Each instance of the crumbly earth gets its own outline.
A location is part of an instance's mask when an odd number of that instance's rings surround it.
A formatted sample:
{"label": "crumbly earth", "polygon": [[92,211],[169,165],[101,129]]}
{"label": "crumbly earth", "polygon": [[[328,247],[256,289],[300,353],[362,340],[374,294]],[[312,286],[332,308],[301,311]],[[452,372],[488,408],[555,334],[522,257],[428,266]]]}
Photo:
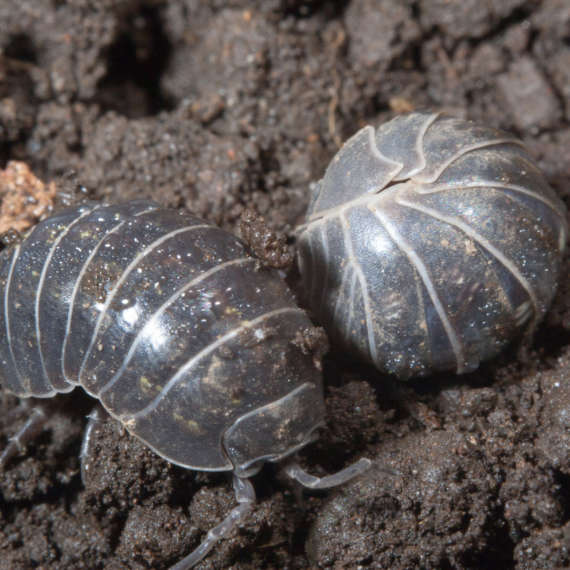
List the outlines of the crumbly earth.
{"label": "crumbly earth", "polygon": [[[341,142],[365,123],[379,124],[397,112],[426,107],[443,110],[510,130],[525,140],[550,182],[568,204],[570,198],[570,4],[565,0],[504,0],[500,2],[429,0],[231,0],[3,0],[0,4],[0,168],[21,160],[45,183],[73,176],[96,197],[115,201],[143,197],[190,210],[236,233],[246,208],[264,217],[268,228],[290,237],[308,202],[309,183],[319,178]],[[331,492],[303,495],[271,465],[253,480],[260,498],[253,515],[198,567],[203,568],[460,568],[541,569],[570,567],[570,284],[565,280],[531,347],[511,350],[467,377],[442,374],[410,384],[397,384],[343,355],[332,353],[324,364],[329,422],[318,443],[302,452],[302,463],[314,473],[332,472],[364,455],[375,463],[367,475]],[[79,391],[48,401],[50,418],[46,430],[0,473],[0,570],[166,568],[196,546],[206,531],[235,505],[226,476],[186,471],[164,462],[109,419],[96,425],[82,475],[79,457],[82,433],[93,401]],[[29,412],[15,397],[0,394],[0,448],[23,423]],[[294,267],[287,269],[291,284],[296,282]]]}

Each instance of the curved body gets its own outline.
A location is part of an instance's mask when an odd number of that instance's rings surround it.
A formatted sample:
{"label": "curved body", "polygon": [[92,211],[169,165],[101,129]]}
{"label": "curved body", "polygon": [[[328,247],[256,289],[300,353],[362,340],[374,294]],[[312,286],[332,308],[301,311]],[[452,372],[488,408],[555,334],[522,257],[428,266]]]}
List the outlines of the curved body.
{"label": "curved body", "polygon": [[189,214],[161,208],[152,202],[138,201],[116,206],[88,203],[61,212],[38,224],[21,243],[0,253],[0,384],[21,397],[48,397],[81,385],[131,432],[172,463],[198,470],[230,470],[245,474],[255,461],[278,459],[307,443],[314,429],[322,423],[324,412],[321,377],[312,360],[294,341],[311,324],[304,312],[296,307],[292,294],[276,273],[262,268],[236,237]]}
{"label": "curved body", "polygon": [[514,336],[534,325],[544,315],[554,295],[567,235],[564,207],[519,141],[502,132],[457,119],[419,112],[400,116],[376,129],[365,127],[349,139],[333,159],[321,181],[315,187],[305,224],[298,233],[299,261],[308,303],[331,337],[376,365],[380,370],[404,378],[450,369],[462,374],[476,369],[480,362],[497,354]]}

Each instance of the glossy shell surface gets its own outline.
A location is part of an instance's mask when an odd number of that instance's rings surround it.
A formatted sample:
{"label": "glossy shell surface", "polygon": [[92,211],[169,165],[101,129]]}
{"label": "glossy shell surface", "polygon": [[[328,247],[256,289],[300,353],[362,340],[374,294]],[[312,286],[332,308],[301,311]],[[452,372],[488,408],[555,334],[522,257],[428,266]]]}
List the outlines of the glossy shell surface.
{"label": "glossy shell surface", "polygon": [[466,121],[430,113],[418,112],[400,116],[376,129],[368,125],[347,141],[331,162],[322,180],[315,185],[305,224],[298,231],[298,255],[307,304],[333,339],[354,351],[383,371],[405,378],[449,369],[461,374],[476,369],[480,362],[497,354],[514,336],[532,328],[545,313],[555,292],[567,236],[565,209],[519,140],[505,133]]}
{"label": "glossy shell surface", "polygon": [[80,385],[133,433],[170,462],[201,470],[232,470],[256,458],[275,458],[305,443],[305,436],[321,423],[324,414],[321,377],[312,360],[295,342],[299,333],[312,326],[305,313],[298,308],[290,291],[274,271],[263,269],[236,237],[187,213],[162,208],[152,202],[138,201],[116,206],[88,203],[68,209],[38,224],[21,243],[0,253],[0,385],[22,397],[48,397]]}

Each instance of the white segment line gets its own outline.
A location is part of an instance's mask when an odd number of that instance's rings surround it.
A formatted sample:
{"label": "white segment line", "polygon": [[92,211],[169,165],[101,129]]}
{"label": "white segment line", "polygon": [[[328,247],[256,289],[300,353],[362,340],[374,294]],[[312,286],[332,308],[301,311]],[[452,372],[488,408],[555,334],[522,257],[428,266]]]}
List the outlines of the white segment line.
{"label": "white segment line", "polygon": [[353,245],[350,236],[350,230],[348,221],[342,212],[340,218],[343,235],[346,244],[348,256],[348,261],[356,273],[363,297],[367,332],[370,355],[374,363],[379,364],[371,313],[370,300],[366,278],[363,273],[357,258],[354,253]]}
{"label": "white segment line", "polygon": [[[458,185],[443,185],[439,186],[434,183],[447,167],[459,158],[472,151],[503,144],[513,144],[525,148],[524,144],[517,139],[503,138],[473,144],[462,148],[445,162],[429,179],[421,178],[421,172],[426,167],[422,146],[418,141],[417,147],[419,153],[422,158],[423,164],[418,167],[404,179],[396,180],[397,184],[405,185],[411,183],[420,187],[414,190],[420,193],[429,193],[458,188]],[[300,235],[308,229],[325,220],[334,218],[350,208],[362,203],[366,204],[371,201],[371,197],[381,195],[379,193],[362,195],[350,201],[315,213],[309,216],[306,222],[297,228],[296,234]],[[501,184],[496,184],[492,182],[483,181],[472,185],[461,185],[460,188],[475,188],[490,184],[498,188],[502,187],[530,195],[543,202],[557,212],[557,208],[548,199],[515,185]],[[423,136],[434,119],[428,121],[421,132]]]}
{"label": "white segment line", "polygon": [[98,334],[108,310],[119,289],[143,258],[159,247],[167,241],[182,233],[205,228],[213,229],[213,226],[206,224],[200,224],[196,225],[188,226],[171,231],[152,242],[139,252],[122,273],[120,277],[106,297],[104,305],[98,317],[90,343],[84,357],[77,377],[81,380],[85,367],[96,342]]}
{"label": "white segment line", "polygon": [[[4,309],[6,329],[7,341],[11,357],[14,365],[14,369],[18,378],[19,382],[23,385],[13,350],[11,339],[11,333],[9,309],[10,305],[8,299],[15,265],[20,253],[21,246],[17,245],[14,250],[13,256],[10,267],[6,283],[4,294]],[[30,386],[23,387],[29,392]]]}
{"label": "white segment line", "polygon": [[303,237],[303,235],[307,230],[309,227],[313,225],[315,221],[320,220],[320,219],[321,218],[317,217],[313,219],[308,221],[303,224],[299,225],[294,231],[294,234],[299,241],[301,241]]}
{"label": "white segment line", "polygon": [[481,180],[483,181],[466,184],[462,183],[458,184],[437,184],[426,186],[415,187],[414,190],[417,194],[433,194],[448,191],[459,190],[457,191],[474,189],[481,190],[508,190],[528,196],[542,203],[548,207],[558,216],[562,218],[564,217],[562,213],[556,204],[552,202],[546,197],[515,184],[500,183],[490,180]]}
{"label": "white segment line", "polygon": [[[400,173],[404,166],[402,162],[396,161],[384,155],[378,147],[376,140],[376,129],[369,124],[358,131],[344,143],[341,148],[333,158],[323,178],[319,181],[320,189],[319,195],[315,201],[311,206],[310,210],[314,213],[318,209],[318,205],[322,197],[327,194],[327,189],[324,185],[324,181],[326,180],[332,166],[339,162],[343,163],[346,162],[346,153],[349,149],[360,148],[360,152],[369,152],[372,157],[382,165],[378,172],[382,173],[386,183],[382,188],[364,189],[364,195],[367,195],[379,192]],[[338,205],[324,210],[318,211],[316,215],[321,215],[336,209]],[[307,224],[303,224],[298,231],[302,231]],[[364,148],[360,144],[366,140]],[[351,168],[348,163],[345,168]],[[344,202],[341,206],[347,205]]]}
{"label": "white segment line", "polygon": [[[328,167],[324,177],[319,183],[321,187],[317,198],[311,206],[311,210],[314,211],[318,209],[318,205],[321,199],[326,193],[326,189],[323,184],[326,179],[331,167],[339,162],[346,162],[346,154],[348,150],[352,150],[354,147],[362,149],[361,152],[369,151],[373,158],[376,159],[387,171],[385,176],[391,180],[402,170],[403,164],[392,159],[382,154],[376,143],[376,130],[371,125],[367,125],[358,131],[346,141],[334,157]],[[366,140],[364,148],[360,145]]]}
{"label": "white segment line", "polygon": [[34,309],[35,325],[38,351],[44,377],[48,384],[52,384],[47,372],[41,342],[41,331],[39,323],[40,301],[47,272],[56,249],[63,239],[76,224],[80,222],[83,218],[99,209],[101,205],[96,206],[87,210],[77,217],[61,232],[52,245],[44,263],[38,284],[37,291],[35,297],[35,305]]}
{"label": "white segment line", "polygon": [[460,374],[464,371],[464,362],[465,360],[462,347],[458,337],[448,317],[435,288],[428,270],[421,259],[410,244],[404,239],[385,214],[376,208],[371,208],[374,214],[380,221],[393,241],[408,258],[410,262],[418,272],[426,288],[447,335],[457,362],[457,373]]}
{"label": "white segment line", "polygon": [[511,138],[499,138],[471,144],[461,148],[448,159],[428,178],[422,177],[420,172],[411,179],[417,183],[434,183],[446,169],[454,162],[460,158],[473,151],[504,144],[514,144],[524,148],[524,144],[519,140]]}
{"label": "white segment line", "polygon": [[[297,258],[299,269],[299,273],[303,276],[308,274],[305,271],[306,265],[306,261],[304,257],[298,253]],[[299,252],[303,246],[303,242],[307,239],[302,237],[298,237],[297,250]],[[304,294],[308,294],[307,283],[305,281],[303,285],[306,289]],[[308,248],[308,243],[307,246]],[[309,274],[310,276],[310,271]]]}
{"label": "white segment line", "polygon": [[415,204],[406,200],[402,199],[397,201],[401,205],[423,213],[459,229],[470,238],[492,254],[517,280],[527,293],[533,305],[535,318],[539,315],[539,311],[537,298],[532,287],[516,266],[513,261],[508,258],[484,237],[464,222],[455,217],[442,214],[436,210],[426,206]]}
{"label": "white segment line", "polygon": [[149,404],[145,408],[128,417],[122,419],[123,423],[142,418],[152,412],[159,405],[161,401],[176,384],[183,378],[187,371],[193,367],[198,361],[207,356],[213,352],[228,341],[237,336],[242,332],[258,325],[263,321],[284,313],[293,313],[295,312],[304,313],[302,309],[295,307],[286,307],[268,312],[250,321],[245,321],[238,327],[225,334],[204,348],[186,362],[168,381],[157,397]]}
{"label": "white segment line", "polygon": [[257,260],[251,257],[245,257],[224,262],[215,266],[188,282],[181,288],[171,295],[154,313],[143,326],[136,336],[121,366],[110,380],[101,389],[96,396],[101,398],[103,394],[111,388],[124,372],[135,353],[139,345],[144,340],[144,332],[146,327],[150,326],[159,319],[169,306],[170,306],[183,294],[192,287],[207,279],[213,275],[226,268],[235,265],[240,265],[248,263],[256,264]]}
{"label": "white segment line", "polygon": [[[345,210],[347,206],[343,205],[341,206],[335,206],[335,207],[311,216],[309,220],[304,224],[297,229],[297,233],[302,237],[306,232],[311,230],[319,224],[324,222],[330,219],[334,219],[340,212]],[[356,205],[355,202],[362,201],[366,201],[362,198],[349,202],[350,205]]]}
{"label": "white segment line", "polygon": [[376,143],[376,129],[369,125],[363,128],[366,129],[368,136],[368,142],[371,153],[379,162],[387,164],[393,168],[388,175],[389,179],[393,180],[396,175],[401,171],[404,165],[403,163],[394,160],[382,154]]}
{"label": "white segment line", "polygon": [[337,292],[337,296],[334,307],[331,323],[335,323],[339,324],[337,315],[342,303],[345,291],[345,286],[346,282],[351,275],[357,273],[352,267],[350,263],[347,263],[342,269],[342,277],[340,286]]}
{"label": "white segment line", "polygon": [[419,165],[413,170],[407,173],[406,179],[410,178],[424,169],[426,165],[426,159],[424,149],[424,140],[428,129],[437,119],[441,113],[437,112],[429,116],[418,131],[415,143],[415,150],[421,161]]}
{"label": "white segment line", "polygon": [[[528,196],[542,203],[552,210],[554,214],[564,220],[564,216],[557,204],[553,202],[547,197],[527,189],[519,185],[511,184],[490,180],[483,180],[466,184],[467,183],[452,184],[424,182],[417,179],[409,181],[402,181],[398,183],[407,188],[407,184],[412,184],[413,191],[420,195],[427,194],[434,194],[447,191],[476,190],[507,190]],[[322,222],[332,219],[353,207],[360,205],[366,205],[370,203],[374,203],[383,193],[362,196],[340,206],[336,206],[318,213],[311,218],[296,230],[302,234],[308,230],[312,229]],[[398,192],[394,193],[397,197]]]}
{"label": "white segment line", "polygon": [[[329,256],[329,248],[326,230],[327,230],[326,226],[321,228],[321,235],[323,254],[324,275],[322,281],[322,290],[318,307],[318,311],[322,314],[323,307],[327,294],[327,288],[329,276],[330,261]],[[313,307],[317,307],[316,303]],[[316,266],[315,269],[315,276],[316,274]]]}
{"label": "white segment line", "polygon": [[[65,354],[67,349],[67,345],[70,334],[71,324],[75,301],[81,283],[89,265],[97,253],[102,244],[108,236],[118,231],[129,219],[122,215],[119,223],[103,235],[84,262],[78,275],[75,282],[69,304],[65,335],[61,352],[61,367],[63,376],[67,382],[78,384],[78,378],[73,379],[68,376],[65,369]],[[156,205],[144,210],[133,215],[134,217],[148,213],[157,210]]]}
{"label": "white segment line", "polygon": [[309,298],[311,304],[313,304],[315,293],[315,289],[317,284],[315,266],[316,268],[315,253],[313,243],[313,232],[309,232],[306,237],[307,245],[309,256],[309,260],[310,270],[308,273],[310,281],[307,285]]}

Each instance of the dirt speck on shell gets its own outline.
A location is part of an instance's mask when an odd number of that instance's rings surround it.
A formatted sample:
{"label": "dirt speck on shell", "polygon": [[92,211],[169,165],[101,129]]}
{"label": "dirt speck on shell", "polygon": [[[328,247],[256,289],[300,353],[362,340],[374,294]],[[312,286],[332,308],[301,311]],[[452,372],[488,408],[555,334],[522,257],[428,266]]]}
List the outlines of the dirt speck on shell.
{"label": "dirt speck on shell", "polygon": [[[149,197],[167,206],[183,207],[236,233],[244,210],[263,217],[268,229],[290,238],[308,203],[310,183],[318,179],[341,142],[366,123],[377,124],[402,111],[430,107],[510,130],[523,139],[566,204],[570,201],[569,6],[567,0],[510,0],[499,3],[433,0],[258,1],[130,0],[5,0],[0,3],[0,169],[6,169],[9,161],[21,161],[45,184],[73,172],[95,197],[114,201]],[[469,376],[442,375],[400,386],[333,350],[324,362],[328,415],[321,439],[302,453],[301,462],[314,473],[326,474],[364,455],[375,461],[370,473],[339,489],[303,496],[271,465],[253,480],[260,500],[243,527],[218,545],[199,568],[460,568],[541,569],[570,567],[570,283],[565,280],[531,347],[524,354],[513,349]],[[96,426],[91,448],[94,458],[82,481],[79,454],[86,416],[94,402],[79,391],[48,401],[50,418],[46,430],[0,473],[0,569],[166,569],[197,545],[206,532],[235,505],[226,476],[187,471],[168,464],[109,420]],[[30,409],[4,391],[0,395],[0,448],[25,421]]]}

